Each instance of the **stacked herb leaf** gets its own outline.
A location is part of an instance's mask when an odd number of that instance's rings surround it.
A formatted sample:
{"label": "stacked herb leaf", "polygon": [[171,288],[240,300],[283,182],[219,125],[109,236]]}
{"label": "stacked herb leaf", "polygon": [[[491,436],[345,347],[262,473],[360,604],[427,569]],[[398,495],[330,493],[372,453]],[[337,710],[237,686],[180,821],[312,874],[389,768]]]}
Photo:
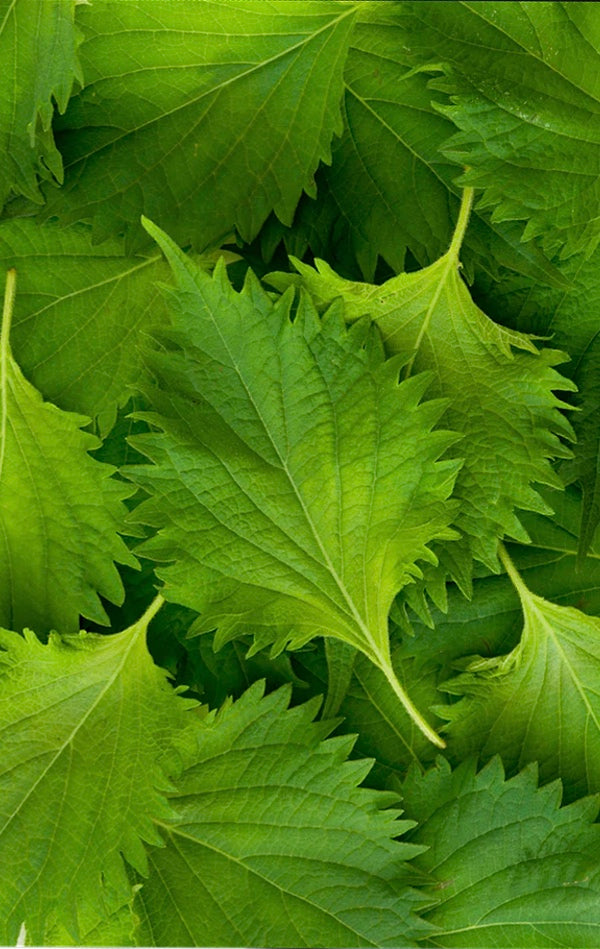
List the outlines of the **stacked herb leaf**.
{"label": "stacked herb leaf", "polygon": [[54,945],[593,947],[600,941],[600,655],[599,480],[600,19],[593,4],[562,3],[159,0],[0,0],[0,201],[0,259],[7,274],[0,354],[0,942]]}

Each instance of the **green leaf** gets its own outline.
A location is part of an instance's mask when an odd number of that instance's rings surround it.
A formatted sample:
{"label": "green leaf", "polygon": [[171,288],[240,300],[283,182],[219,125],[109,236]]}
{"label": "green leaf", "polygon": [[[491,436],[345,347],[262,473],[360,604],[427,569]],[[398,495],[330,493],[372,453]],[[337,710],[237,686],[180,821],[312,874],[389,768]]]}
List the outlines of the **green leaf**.
{"label": "green leaf", "polygon": [[[88,947],[124,947],[135,946],[135,931],[139,922],[132,909],[135,888],[131,888],[129,900],[115,909],[105,907],[99,912],[87,907],[82,907],[79,920],[79,933],[77,938],[61,923],[49,923],[43,941],[43,946],[74,947],[84,945]],[[28,938],[25,945],[33,945]]]}
{"label": "green leaf", "polygon": [[[343,135],[332,144],[332,167],[321,169],[317,201],[303,200],[293,230],[305,234],[313,251],[331,260],[332,245],[343,244],[343,256],[357,256],[364,278],[372,281],[379,254],[397,272],[403,271],[407,247],[421,265],[431,264],[444,252],[450,241],[460,202],[460,188],[454,182],[460,170],[440,152],[456,128],[437,108],[447,97],[430,89],[428,74],[411,68],[410,54],[396,3],[362,2],[359,7],[344,73],[345,94],[342,101]],[[527,274],[531,279],[545,283],[562,283],[560,275],[535,245],[520,243],[520,226],[510,223],[497,224],[476,208],[462,258],[468,269],[487,267],[495,274],[499,265]],[[290,246],[290,236],[280,227],[279,231]],[[303,251],[290,249],[290,253],[302,256]]]}
{"label": "green leaf", "polygon": [[[160,843],[152,821],[173,815],[164,795],[169,788],[167,777],[179,768],[176,742],[187,722],[188,702],[178,699],[165,680],[165,673],[153,665],[145,645],[146,627],[160,603],[159,597],[145,615],[127,631],[110,636],[82,633],[75,636],[52,635],[45,646],[28,630],[24,635],[0,630],[0,729],[4,738],[0,772],[0,940],[13,946],[23,919],[31,942],[40,944],[50,917],[78,938],[78,910],[85,916],[117,909],[131,894],[121,856],[143,873],[147,867],[142,842]],[[118,902],[111,908],[111,893]]]}
{"label": "green leaf", "polygon": [[[170,261],[179,287],[171,296],[173,329],[162,336],[164,350],[152,360],[158,383],[148,397],[157,412],[144,416],[163,431],[134,438],[133,445],[155,463],[124,470],[152,496],[134,511],[134,519],[161,529],[139,548],[142,555],[172,564],[156,571],[165,582],[165,597],[201,612],[199,630],[218,629],[217,646],[244,631],[255,633],[257,649],[272,642],[277,649],[296,648],[317,635],[333,636],[361,650],[397,684],[390,665],[387,619],[396,591],[421,573],[416,561],[431,558],[427,545],[435,538],[455,536],[446,528],[454,509],[447,501],[456,476],[457,462],[437,460],[456,436],[431,429],[445,406],[439,401],[419,403],[429,379],[422,375],[398,385],[399,359],[385,362],[378,335],[364,324],[347,331],[340,314],[332,309],[321,323],[308,299],[302,300],[293,323],[290,318],[291,295],[273,304],[252,275],[239,295],[231,287],[222,266],[212,279],[200,271],[161,231],[148,224]],[[418,716],[400,688],[397,696]]]}
{"label": "green leaf", "polygon": [[443,687],[452,694],[463,696],[462,700],[443,711],[449,722],[449,752],[456,761],[477,752],[483,761],[498,753],[511,773],[532,761],[539,761],[541,780],[561,777],[568,800],[600,789],[600,619],[588,616],[575,608],[558,605],[530,592],[505,552],[503,560],[519,595],[524,616],[524,625],[520,641],[509,654],[484,659],[478,656],[464,662],[465,671]]}
{"label": "green leaf", "polygon": [[476,288],[478,295],[492,315],[516,328],[550,337],[553,344],[569,353],[572,360],[563,370],[576,384],[579,390],[572,398],[579,411],[573,415],[573,425],[577,439],[572,460],[561,466],[561,476],[571,480],[578,480],[583,488],[584,500],[580,530],[580,553],[585,554],[600,520],[600,249],[590,255],[577,255],[562,263],[561,271],[570,282],[571,290],[562,292],[527,281],[513,275],[507,276],[498,283],[480,279]]}
{"label": "green leaf", "polygon": [[394,946],[411,944],[428,930],[413,914],[422,904],[408,885],[413,876],[404,863],[415,851],[394,838],[408,830],[405,822],[396,821],[397,811],[383,810],[396,797],[357,787],[370,766],[365,762],[345,762],[353,740],[345,737],[321,741],[329,726],[312,723],[315,702],[287,710],[288,688],[261,699],[262,687],[257,683],[237,702],[200,725],[195,763],[177,781],[177,790],[171,798],[178,817],[159,823],[168,845],[149,852],[149,875],[138,896],[136,908],[142,922],[138,941],[146,945],[175,946]]}
{"label": "green leaf", "polygon": [[42,202],[37,178],[62,180],[62,163],[60,154],[55,146],[51,127],[54,98],[60,111],[65,112],[74,80],[82,81],[77,55],[79,39],[74,23],[75,0],[0,0],[0,59],[2,66],[0,81],[0,211],[11,191],[38,203]]}
{"label": "green leaf", "polygon": [[131,384],[138,380],[142,367],[143,334],[152,326],[167,319],[164,303],[155,283],[166,278],[167,270],[161,255],[126,257],[120,240],[108,241],[99,246],[92,244],[90,230],[82,226],[65,229],[24,218],[0,223],[0,271],[14,266],[19,276],[19,293],[16,301],[11,340],[15,356],[27,376],[46,398],[65,410],[78,412],[97,418],[100,432],[105,435],[114,422],[118,406],[125,405],[131,394]]}
{"label": "green leaf", "polygon": [[271,209],[288,224],[303,190],[314,191],[313,175],[321,159],[329,162],[331,135],[341,130],[339,107],[342,90],[342,71],[354,14],[353,4],[313,1],[264,3],[260,0],[232,4],[217,0],[172,3],[140,0],[117,5],[93,4],[78,9],[78,21],[87,37],[80,50],[86,83],[56,127],[65,165],[65,186],[59,193],[48,195],[47,215],[58,214],[64,222],[92,218],[96,236],[103,237],[125,230],[133,244],[145,238],[137,223],[141,212],[158,221],[183,244],[193,243],[199,249],[218,243],[236,227],[244,241],[255,236]]}
{"label": "green leaf", "polygon": [[91,458],[88,452],[99,444],[98,439],[80,429],[90,421],[86,417],[64,412],[44,400],[24,377],[12,355],[9,340],[14,284],[14,270],[8,276],[0,351],[0,523],[3,542],[0,551],[0,624],[20,630],[27,626],[42,634],[53,628],[70,633],[79,629],[79,614],[102,623],[107,619],[98,594],[118,603],[123,597],[123,588],[114,562],[137,564],[117,531],[123,530],[126,512],[123,499],[131,494],[131,488],[110,478],[114,469]]}
{"label": "green leaf", "polygon": [[[455,524],[467,538],[472,554],[492,569],[497,569],[496,540],[505,534],[522,542],[528,539],[515,513],[516,508],[544,512],[550,510],[532,486],[536,482],[557,487],[562,486],[551,466],[550,459],[571,455],[558,436],[572,437],[571,427],[559,410],[568,406],[552,393],[555,389],[572,390],[575,386],[552,368],[567,357],[551,349],[538,350],[531,337],[494,324],[474,303],[460,275],[458,255],[468,216],[469,196],[466,192],[461,213],[449,251],[435,263],[418,272],[397,275],[380,286],[344,280],[323,261],[317,261],[317,270],[294,259],[301,282],[321,309],[341,296],[348,322],[368,315],[380,329],[388,353],[404,353],[410,357],[409,368],[416,373],[426,369],[433,373],[431,395],[449,399],[445,420],[449,427],[465,435],[452,451],[464,460],[454,492],[462,504]],[[287,274],[274,274],[268,280],[280,290],[295,279]]]}
{"label": "green leaf", "polygon": [[502,768],[497,758],[476,775],[471,761],[464,763],[452,773],[446,761],[440,758],[437,767],[423,776],[414,768],[403,786],[403,801],[407,815],[418,822],[409,839],[428,848],[414,859],[416,866],[431,877],[434,907],[423,915],[439,929],[421,945],[467,949],[544,949],[597,947],[600,936],[600,884],[597,855],[600,845],[600,827],[593,823],[598,811],[598,800],[590,798],[560,808],[560,786],[558,782],[538,790],[535,766],[505,782]]}
{"label": "green leaf", "polygon": [[[343,731],[357,734],[354,752],[357,756],[374,758],[374,765],[366,780],[372,786],[382,788],[397,788],[397,779],[403,777],[409,765],[433,763],[437,751],[408,716],[382,672],[361,654],[356,652],[352,676],[336,714],[343,719]],[[391,650],[393,667],[398,680],[420,709],[430,709],[441,704],[443,697],[437,687],[440,678],[439,667],[433,659],[426,663],[403,655],[403,644],[393,640]],[[328,667],[321,649],[303,650],[294,657],[294,663],[314,694],[322,694],[328,686]]]}
{"label": "green leaf", "polygon": [[352,677],[357,655],[355,648],[347,643],[335,639],[325,638],[324,645],[327,667],[327,694],[322,714],[324,718],[332,718],[337,715],[347,693]]}
{"label": "green leaf", "polygon": [[563,256],[594,250],[600,240],[600,29],[594,5],[582,3],[458,2],[414,2],[396,4],[398,20],[405,33],[411,60],[445,76],[433,83],[435,88],[448,93],[452,104],[440,109],[460,130],[442,150],[447,157],[467,168],[458,183],[485,190],[480,207],[493,208],[493,221],[526,221],[523,240],[539,236],[549,256],[560,250]]}

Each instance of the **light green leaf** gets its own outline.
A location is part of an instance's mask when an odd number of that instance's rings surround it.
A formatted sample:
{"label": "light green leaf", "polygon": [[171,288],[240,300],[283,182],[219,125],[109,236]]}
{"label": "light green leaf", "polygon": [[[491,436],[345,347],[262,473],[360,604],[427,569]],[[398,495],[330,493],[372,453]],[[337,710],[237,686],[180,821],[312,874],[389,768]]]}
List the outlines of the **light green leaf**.
{"label": "light green leaf", "polygon": [[594,3],[456,2],[418,0],[395,5],[412,61],[445,76],[432,85],[448,93],[452,104],[441,110],[460,129],[443,150],[456,164],[468,167],[459,184],[485,189],[480,207],[492,208],[495,221],[526,221],[523,240],[539,236],[549,256],[560,250],[563,256],[594,250],[600,239],[600,23]]}
{"label": "light green leaf", "polygon": [[288,688],[262,698],[259,683],[234,704],[205,720],[199,729],[195,764],[183,773],[171,798],[178,817],[159,823],[168,845],[149,852],[149,875],[138,896],[136,909],[142,921],[138,942],[149,946],[208,946],[355,947],[411,945],[428,930],[413,914],[424,903],[408,885],[414,877],[405,862],[415,851],[394,838],[406,831],[408,825],[395,819],[398,811],[383,810],[396,796],[357,787],[370,766],[365,762],[346,762],[353,740],[345,737],[321,741],[329,726],[312,723],[316,703],[287,710]]}
{"label": "light green leaf", "polygon": [[0,60],[2,67],[0,78],[0,210],[12,191],[38,203],[42,201],[38,186],[38,178],[62,180],[62,163],[60,154],[55,146],[51,127],[54,98],[60,111],[65,112],[74,80],[82,81],[77,56],[78,36],[74,24],[75,0],[0,0]]}
{"label": "light green leaf", "polygon": [[598,811],[598,800],[590,798],[560,808],[560,783],[537,789],[535,766],[505,782],[502,767],[497,759],[476,775],[472,762],[465,762],[451,774],[448,763],[440,758],[437,767],[423,776],[413,769],[403,786],[403,801],[407,815],[418,822],[409,839],[428,848],[414,859],[416,866],[431,877],[434,907],[423,915],[439,929],[421,945],[462,949],[542,949],[593,949],[600,940],[600,886],[597,857],[600,846],[600,827],[593,823]]}
{"label": "light green leaf", "polygon": [[484,761],[498,752],[511,774],[530,761],[539,761],[542,781],[561,777],[568,800],[600,789],[600,619],[588,616],[577,609],[554,604],[529,590],[504,552],[503,561],[519,594],[524,617],[524,625],[520,641],[509,654],[489,658],[473,657],[463,663],[465,671],[443,687],[452,694],[463,696],[462,700],[443,711],[449,722],[449,753],[457,760],[477,752]]}
{"label": "light green leaf", "polygon": [[172,564],[156,571],[165,582],[165,597],[201,612],[199,631],[218,628],[217,645],[244,632],[255,632],[256,649],[274,642],[276,649],[296,648],[317,635],[333,636],[361,650],[388,675],[401,701],[418,716],[394,678],[389,656],[388,612],[396,592],[420,573],[417,561],[432,558],[427,546],[434,538],[455,536],[446,528],[454,510],[449,501],[458,462],[437,460],[456,436],[431,429],[445,407],[440,400],[419,404],[429,379],[422,374],[398,385],[399,359],[385,362],[377,332],[362,323],[347,331],[340,313],[332,309],[321,323],[308,299],[301,302],[293,323],[290,319],[291,295],[273,304],[252,275],[239,295],[231,287],[222,266],[212,278],[201,272],[161,231],[148,224],[172,265],[179,287],[171,296],[173,329],[162,334],[163,350],[152,360],[157,382],[148,397],[156,412],[145,417],[163,431],[133,438],[134,446],[155,463],[124,470],[152,496],[134,511],[134,518],[161,530],[139,548],[141,555]]}
{"label": "light green leaf", "polygon": [[[464,460],[454,492],[462,504],[455,524],[467,538],[472,555],[497,570],[496,540],[505,534],[518,540],[528,539],[514,511],[518,508],[542,512],[549,510],[532,485],[538,483],[561,487],[549,460],[571,454],[557,436],[572,437],[572,428],[559,410],[567,405],[552,393],[554,389],[573,390],[573,384],[552,368],[567,357],[551,349],[537,349],[531,337],[494,324],[474,303],[459,273],[459,251],[468,216],[469,196],[466,192],[457,226],[449,251],[435,263],[418,272],[397,275],[380,286],[343,280],[324,261],[317,261],[317,270],[294,259],[302,284],[322,309],[338,297],[343,298],[346,320],[353,321],[368,314],[380,329],[388,353],[407,353],[411,371],[431,370],[434,378],[430,393],[450,400],[445,420],[449,427],[465,435],[452,451]],[[269,281],[280,289],[295,280],[287,274],[270,275]]]}
{"label": "light green leaf", "polygon": [[62,411],[46,401],[25,379],[12,355],[9,340],[15,272],[11,271],[8,278],[0,348],[0,563],[0,624],[20,630],[27,626],[42,634],[53,628],[70,633],[79,629],[79,614],[101,623],[106,619],[98,594],[116,603],[123,599],[123,589],[114,561],[135,566],[137,562],[117,532],[124,529],[126,510],[122,500],[132,494],[128,486],[111,478],[114,469],[91,458],[88,452],[99,444],[97,438],[80,430],[90,419]]}
{"label": "light green leaf", "polygon": [[65,229],[26,218],[0,223],[0,272],[12,267],[17,269],[19,284],[11,336],[13,351],[24,373],[46,398],[65,410],[78,412],[97,418],[100,432],[105,435],[114,422],[117,409],[130,398],[132,382],[137,381],[141,372],[143,335],[151,326],[167,321],[165,306],[154,282],[166,278],[167,269],[160,255],[125,257],[121,241],[114,239],[99,245],[92,244],[90,230],[82,226]]}
{"label": "light green leaf", "polygon": [[154,666],[145,646],[146,628],[160,602],[159,597],[145,615],[129,629],[111,636],[81,633],[75,636],[52,635],[45,646],[29,631],[23,636],[0,630],[0,729],[3,735],[0,768],[0,941],[13,946],[23,919],[31,942],[40,944],[51,919],[78,939],[78,912],[83,912],[82,924],[90,916],[117,910],[131,894],[121,855],[142,873],[146,868],[143,842],[160,843],[152,821],[173,816],[164,796],[170,785],[166,779],[179,768],[176,742],[187,722],[188,702],[178,698],[165,680],[165,673]]}
{"label": "light green leaf", "polygon": [[96,236],[103,237],[126,230],[132,243],[145,239],[137,223],[142,212],[157,221],[183,244],[192,243],[199,249],[220,241],[236,227],[244,240],[253,238],[271,210],[289,224],[302,190],[314,191],[313,175],[321,160],[329,161],[331,136],[341,130],[339,107],[342,90],[342,71],[354,14],[353,4],[307,0],[226,2],[222,0],[139,0],[135,3],[88,5],[78,9],[78,21],[86,36],[80,53],[86,82],[57,126],[58,139],[65,163],[65,186],[59,193],[48,195],[47,215],[57,214],[64,222],[93,218]]}

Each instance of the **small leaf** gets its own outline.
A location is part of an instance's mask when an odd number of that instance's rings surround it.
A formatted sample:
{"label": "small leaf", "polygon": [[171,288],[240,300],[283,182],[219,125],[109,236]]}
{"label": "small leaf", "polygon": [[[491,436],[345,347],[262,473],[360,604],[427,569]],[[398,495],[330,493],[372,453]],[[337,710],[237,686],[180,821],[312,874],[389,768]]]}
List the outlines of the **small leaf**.
{"label": "small leaf", "polygon": [[11,192],[22,195],[35,202],[42,203],[37,178],[62,180],[62,165],[61,156],[55,145],[51,127],[54,99],[62,113],[66,109],[74,80],[83,81],[77,57],[77,48],[80,40],[74,25],[75,0],[0,0],[0,59],[2,66],[0,77],[0,211]]}
{"label": "small leaf", "polygon": [[546,781],[560,776],[569,800],[587,793],[600,791],[600,619],[588,616],[575,608],[560,606],[530,592],[505,552],[503,560],[519,594],[525,620],[520,642],[509,654],[485,659],[478,657],[465,662],[466,671],[443,686],[450,693],[463,696],[462,700],[443,711],[449,722],[449,751],[456,760],[477,752],[484,760],[499,753],[511,773],[532,761],[539,761],[541,780]]}

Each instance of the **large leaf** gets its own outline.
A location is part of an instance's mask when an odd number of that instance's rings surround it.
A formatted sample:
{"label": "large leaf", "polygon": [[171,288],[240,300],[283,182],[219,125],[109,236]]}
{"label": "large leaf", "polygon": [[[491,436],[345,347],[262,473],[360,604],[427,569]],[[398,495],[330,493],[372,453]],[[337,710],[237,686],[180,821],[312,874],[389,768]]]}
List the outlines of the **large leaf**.
{"label": "large leaf", "polygon": [[[456,127],[435,108],[447,98],[430,90],[428,74],[411,68],[410,54],[395,3],[363,2],[359,6],[344,73],[345,93],[342,101],[343,135],[332,144],[332,166],[319,171],[317,200],[302,199],[291,233],[275,222],[269,221],[270,240],[283,235],[290,252],[303,257],[304,249],[299,239],[332,263],[333,252],[347,263],[356,256],[365,279],[373,280],[378,254],[397,272],[403,270],[406,248],[422,266],[434,262],[449,244],[460,201],[460,188],[454,182],[461,170],[440,152]],[[465,247],[464,262],[469,269],[486,267],[495,273],[499,264],[529,275],[530,279],[547,283],[560,282],[561,276],[533,243],[521,244],[519,224],[491,222],[485,212],[476,209]]]}
{"label": "large leaf", "polygon": [[89,229],[83,226],[66,229],[29,219],[17,219],[0,223],[0,271],[13,266],[19,274],[19,292],[16,302],[11,339],[15,356],[29,379],[47,398],[66,410],[78,412],[97,418],[101,433],[111,428],[118,408],[129,399],[131,382],[137,381],[141,370],[141,336],[152,326],[167,319],[164,303],[154,283],[166,277],[166,267],[160,255],[125,257],[121,241],[113,240],[93,246]]}
{"label": "large leaf", "polygon": [[442,111],[460,130],[443,150],[458,165],[468,166],[459,183],[485,190],[480,206],[494,208],[494,221],[527,221],[523,234],[524,240],[539,236],[549,255],[560,249],[563,255],[593,251],[600,239],[600,23],[595,5],[583,3],[458,2],[411,2],[396,5],[398,19],[406,35],[406,46],[413,61],[446,75],[433,85],[450,94],[452,104]]}
{"label": "large leaf", "polygon": [[[565,406],[552,390],[574,388],[573,383],[559,375],[553,367],[567,358],[553,349],[538,350],[531,337],[494,324],[474,303],[459,273],[459,251],[467,220],[469,197],[465,192],[461,213],[449,250],[437,262],[417,272],[400,274],[379,286],[342,279],[324,261],[317,261],[317,269],[294,260],[300,275],[299,281],[322,308],[341,296],[348,322],[368,314],[381,330],[387,352],[409,354],[411,371],[429,370],[435,375],[430,394],[448,398],[449,406],[445,418],[450,428],[465,435],[453,451],[464,460],[454,492],[462,504],[456,523],[467,538],[471,552],[493,569],[497,566],[496,539],[505,534],[519,540],[528,539],[515,513],[516,508],[545,512],[549,509],[531,485],[536,482],[560,487],[549,459],[570,455],[558,436],[572,437],[572,429],[559,410]],[[280,289],[295,281],[288,273],[268,278]]]}
{"label": "large leaf", "polygon": [[407,815],[418,822],[409,839],[428,848],[414,860],[417,867],[431,876],[434,907],[423,915],[439,929],[422,945],[468,949],[543,949],[596,947],[600,938],[600,882],[597,857],[600,847],[600,827],[593,823],[598,811],[598,801],[591,798],[560,808],[560,787],[558,783],[537,790],[535,766],[506,782],[498,759],[476,775],[472,763],[465,762],[451,774],[448,764],[441,758],[436,768],[422,776],[415,768],[403,784],[403,801]]}
{"label": "large leaf", "polygon": [[428,930],[413,914],[420,898],[406,886],[413,876],[404,863],[415,851],[394,839],[409,828],[395,819],[397,811],[381,810],[396,797],[357,787],[370,766],[365,762],[345,762],[353,740],[345,737],[321,741],[329,726],[312,724],[315,702],[286,711],[289,689],[280,690],[263,699],[259,683],[233,705],[205,721],[199,729],[195,764],[176,782],[177,791],[170,797],[178,817],[158,823],[168,845],[149,852],[149,874],[139,894],[136,909],[141,919],[140,944],[164,946],[204,946],[357,947],[410,945]]}
{"label": "large leaf", "polygon": [[[385,362],[377,333],[364,324],[347,331],[340,313],[331,310],[321,323],[308,299],[301,303],[293,323],[289,316],[290,295],[274,304],[253,278],[239,294],[232,290],[222,267],[210,278],[189,261],[161,231],[148,224],[167,255],[177,279],[178,290],[171,295],[173,328],[161,337],[166,350],[152,361],[158,384],[148,395],[157,412],[144,416],[163,431],[133,438],[134,446],[154,461],[154,466],[135,466],[125,471],[152,496],[135,510],[135,518],[161,530],[139,548],[142,555],[173,563],[156,571],[166,584],[164,596],[200,612],[201,630],[218,628],[217,645],[246,631],[254,631],[257,646],[298,647],[316,635],[333,636],[361,650],[397,685],[390,662],[387,614],[397,590],[420,574],[417,560],[431,558],[427,544],[437,537],[452,537],[446,528],[454,509],[446,500],[452,489],[458,463],[436,460],[456,438],[447,432],[430,430],[445,407],[440,400],[419,404],[428,380],[423,374],[398,385],[399,360]],[[411,707],[399,686],[397,696]]]}
{"label": "large leaf", "polygon": [[462,700],[443,711],[450,723],[449,751],[455,760],[477,752],[483,761],[497,753],[501,755],[509,771],[513,772],[530,761],[539,761],[542,781],[561,777],[568,799],[600,790],[600,619],[588,616],[575,608],[558,605],[530,592],[505,553],[503,559],[519,595],[524,616],[524,625],[520,641],[509,654],[487,658],[476,657],[464,662],[465,671],[443,687],[450,693],[463,696]]}
{"label": "large leaf", "polygon": [[54,98],[61,112],[65,111],[74,80],[82,78],[77,59],[78,39],[74,24],[75,0],[0,0],[0,60],[3,64],[0,79],[0,210],[10,193],[15,192],[41,204],[37,178],[48,179],[53,175],[62,181],[62,160],[54,142],[51,126]]}
{"label": "large leaf", "polygon": [[123,598],[123,588],[114,562],[137,564],[117,531],[123,529],[126,510],[122,500],[132,493],[128,486],[111,478],[114,469],[93,459],[88,452],[100,443],[94,436],[80,429],[90,421],[86,417],[64,412],[46,401],[26,380],[12,355],[9,340],[15,273],[11,270],[7,285],[0,354],[0,525],[2,541],[0,548],[0,623],[19,630],[27,626],[42,634],[52,628],[71,633],[79,629],[79,614],[102,623],[107,618],[97,594],[115,602]]}
{"label": "large leaf", "polygon": [[219,241],[235,227],[246,241],[254,236],[271,210],[289,224],[302,190],[313,190],[313,176],[320,160],[330,160],[330,138],[341,129],[339,106],[342,90],[342,72],[354,13],[352,4],[325,3],[320,0],[263,3],[259,0],[231,4],[220,0],[139,0],[135,3],[89,5],[78,9],[78,20],[85,34],[81,57],[86,83],[56,127],[65,165],[65,186],[49,198],[46,214],[58,214],[65,222],[93,217],[96,235],[105,236],[125,229],[134,241],[140,240],[139,215],[143,212],[174,234],[181,243],[192,243],[200,249]]}
{"label": "large leaf", "polygon": [[79,907],[83,922],[116,910],[132,895],[120,855],[142,872],[147,868],[142,842],[160,843],[152,821],[173,815],[166,801],[167,777],[180,767],[176,745],[187,722],[187,702],[177,697],[165,680],[165,674],[153,664],[145,645],[146,628],[158,605],[159,598],[140,620],[124,632],[109,636],[81,633],[75,636],[52,635],[45,646],[34,635],[0,631],[0,726],[3,752],[0,767],[0,941],[13,946],[23,919],[31,942],[41,944],[49,920],[68,929],[77,939]]}

